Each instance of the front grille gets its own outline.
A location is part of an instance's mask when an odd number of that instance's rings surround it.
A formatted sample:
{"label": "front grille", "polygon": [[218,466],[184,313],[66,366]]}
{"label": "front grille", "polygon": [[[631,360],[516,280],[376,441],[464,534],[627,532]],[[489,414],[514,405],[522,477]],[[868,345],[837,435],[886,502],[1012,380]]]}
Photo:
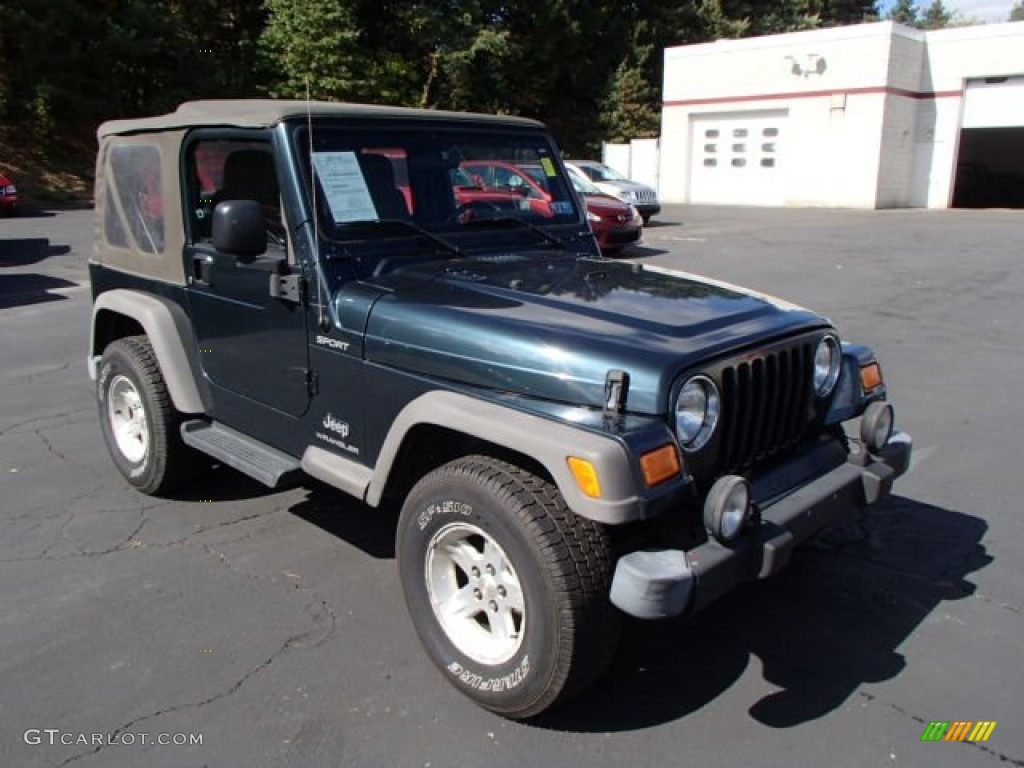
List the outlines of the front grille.
{"label": "front grille", "polygon": [[608,244],[615,245],[623,245],[635,242],[639,239],[639,229],[635,229],[614,230],[610,230],[607,234],[605,239]]}
{"label": "front grille", "polygon": [[721,444],[718,463],[724,472],[736,471],[768,458],[794,445],[801,437],[812,413],[812,374],[814,346],[808,342],[799,345],[764,353],[721,369],[722,401]]}
{"label": "front grille", "polygon": [[657,195],[654,191],[646,190],[638,190],[635,194],[635,198],[638,202],[647,203],[652,203],[657,202]]}

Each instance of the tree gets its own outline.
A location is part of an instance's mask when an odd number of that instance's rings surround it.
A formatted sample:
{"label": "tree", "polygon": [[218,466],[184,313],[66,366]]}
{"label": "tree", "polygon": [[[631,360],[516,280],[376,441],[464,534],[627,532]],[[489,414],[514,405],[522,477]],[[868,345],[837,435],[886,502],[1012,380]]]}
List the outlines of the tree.
{"label": "tree", "polygon": [[954,21],[956,14],[948,9],[941,0],[933,0],[926,10],[918,25],[921,29],[942,29],[950,26]]}
{"label": "tree", "polygon": [[601,121],[606,130],[604,140],[614,142],[627,142],[634,138],[645,138],[658,137],[660,130],[660,104],[659,91],[648,79],[644,65],[624,60],[617,69],[602,104]]}
{"label": "tree", "polygon": [[893,21],[911,26],[917,26],[919,10],[914,0],[899,0],[890,10],[886,18]]}
{"label": "tree", "polygon": [[1024,21],[1024,2],[1017,2],[1012,8],[1007,21]]}
{"label": "tree", "polygon": [[878,17],[878,10],[876,0],[826,0],[822,14],[823,25],[845,25],[876,21]]}
{"label": "tree", "polygon": [[369,89],[365,76],[367,62],[364,49],[360,45],[360,36],[350,4],[342,0],[265,0],[269,14],[262,41],[266,54],[273,62],[278,73],[268,87],[271,96],[302,98],[308,93],[313,99],[360,100]]}

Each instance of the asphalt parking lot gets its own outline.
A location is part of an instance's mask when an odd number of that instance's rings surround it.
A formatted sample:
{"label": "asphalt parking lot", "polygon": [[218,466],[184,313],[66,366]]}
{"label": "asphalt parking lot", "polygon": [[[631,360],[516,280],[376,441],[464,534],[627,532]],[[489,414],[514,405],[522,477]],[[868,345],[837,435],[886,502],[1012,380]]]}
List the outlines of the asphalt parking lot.
{"label": "asphalt parking lot", "polygon": [[[703,274],[784,297],[829,314],[845,337],[873,345],[883,364],[899,424],[915,436],[916,464],[889,501],[863,519],[862,534],[803,549],[784,575],[741,589],[692,621],[627,625],[623,644],[603,682],[583,698],[530,724],[510,723],[478,709],[452,689],[427,661],[406,616],[394,565],[393,520],[313,483],[273,494],[221,468],[183,498],[153,499],[135,494],[117,475],[103,446],[85,363],[89,310],[86,262],[93,230],[90,210],[0,220],[0,686],[0,765],[5,766],[636,766],[1024,766],[1024,559],[1024,521],[1012,480],[1020,471],[1024,412],[1016,388],[1024,376],[1023,211],[838,211],[668,207],[627,257]],[[985,743],[921,743],[922,732],[931,720],[997,721]]]}

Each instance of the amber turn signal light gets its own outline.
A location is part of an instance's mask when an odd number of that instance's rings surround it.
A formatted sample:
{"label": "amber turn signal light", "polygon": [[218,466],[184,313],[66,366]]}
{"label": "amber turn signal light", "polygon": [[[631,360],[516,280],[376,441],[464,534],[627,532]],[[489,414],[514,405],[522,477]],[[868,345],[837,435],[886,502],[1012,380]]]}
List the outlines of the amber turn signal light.
{"label": "amber turn signal light", "polygon": [[860,377],[863,392],[870,392],[878,388],[883,382],[881,370],[879,365],[876,361],[860,368]]}
{"label": "amber turn signal light", "polygon": [[668,444],[641,456],[640,463],[645,482],[648,487],[652,487],[673,477],[680,473],[681,467],[677,451],[673,445]]}
{"label": "amber turn signal light", "polygon": [[597,471],[593,464],[589,461],[581,458],[569,456],[567,460],[568,465],[580,490],[588,497],[597,499],[601,497],[601,488]]}

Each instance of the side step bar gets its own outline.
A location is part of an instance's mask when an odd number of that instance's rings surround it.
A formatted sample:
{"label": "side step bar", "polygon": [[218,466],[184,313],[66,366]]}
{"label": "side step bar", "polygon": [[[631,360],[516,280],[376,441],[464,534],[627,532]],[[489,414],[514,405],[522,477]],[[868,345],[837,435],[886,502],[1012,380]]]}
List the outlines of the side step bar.
{"label": "side step bar", "polygon": [[302,469],[299,460],[272,447],[219,423],[196,419],[181,423],[181,434],[185,443],[272,488],[277,487],[286,476],[298,473]]}

